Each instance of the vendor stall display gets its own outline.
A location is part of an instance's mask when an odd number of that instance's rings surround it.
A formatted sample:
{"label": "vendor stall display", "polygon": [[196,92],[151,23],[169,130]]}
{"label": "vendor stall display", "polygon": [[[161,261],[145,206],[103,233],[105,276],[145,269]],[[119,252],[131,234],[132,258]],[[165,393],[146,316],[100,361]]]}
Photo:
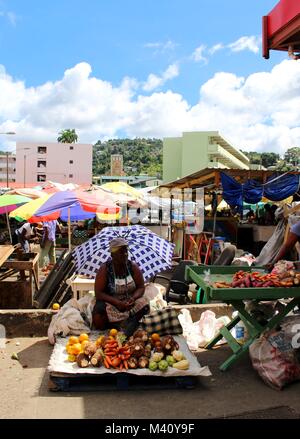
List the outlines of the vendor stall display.
{"label": "vendor stall display", "polygon": [[92,332],[88,335],[70,336],[67,340],[61,337],[57,340],[50,360],[48,369],[50,373],[51,380],[60,386],[60,390],[65,390],[66,385],[70,386],[70,380],[76,376],[82,377],[97,376],[104,386],[108,375],[121,375],[124,380],[124,373],[128,379],[130,375],[145,377],[173,377],[179,379],[187,378],[180,384],[189,387],[192,383],[191,378],[202,375],[206,376],[210,375],[208,368],[200,366],[197,359],[190,351],[183,337],[168,335],[161,337],[157,333],[150,334],[143,330],[139,329],[129,338],[114,328],[105,333]]}
{"label": "vendor stall display", "polygon": [[[222,301],[231,305],[239,314],[232,318],[229,324],[221,328],[219,334],[206,346],[207,350],[211,348],[224,337],[227,341],[233,353],[220,367],[221,370],[225,370],[245,353],[253,342],[264,332],[274,328],[279,325],[284,317],[300,303],[300,289],[298,281],[300,277],[300,273],[294,270],[290,270],[286,272],[269,274],[262,269],[254,267],[241,271],[241,267],[212,267],[190,266],[186,268],[186,276],[187,280],[194,282],[204,290],[208,300],[215,300]],[[261,322],[248,310],[244,301],[276,301],[281,299],[290,299],[285,305],[280,307],[275,315],[265,322]],[[241,320],[247,329],[248,337],[244,344],[239,344],[235,337],[232,335],[232,331]],[[227,269],[235,270],[235,274]]]}

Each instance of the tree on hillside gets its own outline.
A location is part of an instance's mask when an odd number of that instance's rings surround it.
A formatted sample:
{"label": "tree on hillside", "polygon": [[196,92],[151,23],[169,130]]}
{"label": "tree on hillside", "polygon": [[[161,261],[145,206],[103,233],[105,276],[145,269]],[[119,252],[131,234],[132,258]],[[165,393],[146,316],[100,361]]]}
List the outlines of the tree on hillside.
{"label": "tree on hillside", "polygon": [[266,167],[277,165],[277,164],[280,159],[280,155],[272,152],[266,152],[262,153],[258,152],[249,152],[243,151],[243,152],[249,159],[251,164],[260,164],[265,167],[268,168]]}
{"label": "tree on hillside", "polygon": [[294,148],[289,148],[284,155],[284,158],[285,162],[294,166],[299,166],[300,164],[300,148],[298,147],[292,147]]}
{"label": "tree on hillside", "polygon": [[61,131],[60,130],[57,140],[60,143],[75,143],[78,141],[78,137],[75,131],[75,129],[66,129]]}

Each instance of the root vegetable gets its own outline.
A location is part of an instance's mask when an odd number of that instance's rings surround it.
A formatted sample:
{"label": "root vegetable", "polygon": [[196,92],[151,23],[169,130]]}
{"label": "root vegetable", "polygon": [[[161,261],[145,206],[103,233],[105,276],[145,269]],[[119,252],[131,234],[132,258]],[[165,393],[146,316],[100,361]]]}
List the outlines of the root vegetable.
{"label": "root vegetable", "polygon": [[91,342],[87,344],[84,349],[84,354],[88,356],[89,357],[93,356],[96,352],[98,348],[96,344],[96,343]]}
{"label": "root vegetable", "polygon": [[93,356],[92,356],[90,361],[92,366],[97,367],[101,366],[103,359],[103,353],[102,349],[98,349]]}
{"label": "root vegetable", "polygon": [[81,353],[77,356],[76,360],[77,364],[80,368],[85,368],[89,366],[89,357],[83,353]]}
{"label": "root vegetable", "polygon": [[149,358],[145,356],[143,356],[139,358],[138,363],[138,367],[140,368],[144,368],[148,367],[149,363]]}
{"label": "root vegetable", "polygon": [[129,369],[136,369],[138,366],[138,360],[136,358],[132,357],[130,357],[127,362],[128,364]]}

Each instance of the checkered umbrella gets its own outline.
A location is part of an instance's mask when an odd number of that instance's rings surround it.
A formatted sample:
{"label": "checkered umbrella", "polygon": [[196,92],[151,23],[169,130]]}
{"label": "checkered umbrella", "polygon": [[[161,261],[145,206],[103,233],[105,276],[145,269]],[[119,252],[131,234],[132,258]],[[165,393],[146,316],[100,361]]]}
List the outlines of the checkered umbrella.
{"label": "checkered umbrella", "polygon": [[175,245],[158,236],[145,227],[137,225],[132,226],[116,227],[106,227],[99,233],[92,238],[73,250],[73,254],[76,264],[78,273],[94,279],[100,266],[110,258],[109,242],[114,238],[119,237],[125,238],[128,243],[128,252],[129,260],[133,261],[138,265],[142,272],[145,280],[149,280],[156,274],[166,269],[170,268]]}

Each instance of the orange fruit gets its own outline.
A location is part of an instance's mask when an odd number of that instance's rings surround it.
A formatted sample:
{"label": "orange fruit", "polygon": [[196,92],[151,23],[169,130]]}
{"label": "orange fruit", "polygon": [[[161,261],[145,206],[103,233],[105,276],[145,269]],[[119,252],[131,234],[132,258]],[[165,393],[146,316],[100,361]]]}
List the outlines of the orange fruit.
{"label": "orange fruit", "polygon": [[77,355],[81,352],[82,348],[80,343],[76,343],[71,346],[70,351],[71,354],[76,356]]}
{"label": "orange fruit", "polygon": [[65,348],[67,353],[70,354],[71,354],[72,345],[71,345],[68,343]]}
{"label": "orange fruit", "polygon": [[55,310],[59,310],[60,309],[60,305],[58,303],[54,303],[52,306],[52,309]]}
{"label": "orange fruit", "polygon": [[88,334],[84,333],[83,333],[81,334],[80,334],[79,338],[79,342],[82,343],[84,341],[88,341],[89,339],[89,338]]}
{"label": "orange fruit", "polygon": [[160,335],[158,333],[154,333],[151,335],[151,339],[154,343],[156,341],[160,341]]}
{"label": "orange fruit", "polygon": [[81,344],[81,347],[82,351],[85,349],[86,345],[90,344],[89,343],[89,341],[88,340],[84,340]]}
{"label": "orange fruit", "polygon": [[79,341],[78,337],[74,336],[71,336],[68,341],[69,344],[72,345],[78,343],[79,343]]}
{"label": "orange fruit", "polygon": [[105,338],[105,336],[103,335],[101,336],[96,340],[96,344],[97,346],[101,346]]}
{"label": "orange fruit", "polygon": [[110,330],[109,334],[111,337],[115,337],[118,333],[118,330],[113,328],[113,329]]}

